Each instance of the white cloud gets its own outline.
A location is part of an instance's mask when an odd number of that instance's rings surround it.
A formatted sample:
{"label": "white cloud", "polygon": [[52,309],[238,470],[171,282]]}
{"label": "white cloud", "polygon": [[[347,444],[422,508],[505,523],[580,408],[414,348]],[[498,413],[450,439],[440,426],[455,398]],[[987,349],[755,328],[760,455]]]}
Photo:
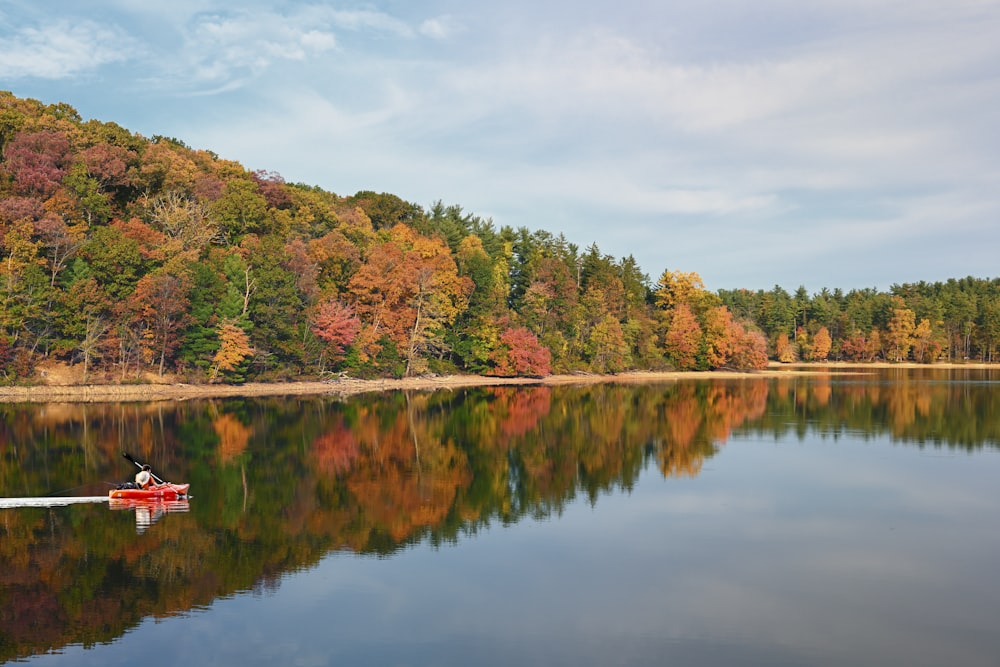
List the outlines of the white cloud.
{"label": "white cloud", "polygon": [[419,33],[427,37],[434,39],[445,39],[460,31],[462,26],[450,15],[443,15],[438,17],[425,20],[420,24]]}
{"label": "white cloud", "polygon": [[301,44],[307,48],[317,52],[332,50],[336,45],[336,39],[331,33],[314,30],[310,30],[303,35],[300,39]]}
{"label": "white cloud", "polygon": [[134,42],[118,30],[99,25],[91,21],[58,21],[43,27],[24,27],[7,37],[0,38],[0,77],[15,79],[34,77],[45,79],[62,79],[94,70],[103,65],[126,60],[136,51]]}
{"label": "white cloud", "polygon": [[[190,16],[183,31],[184,45],[179,49],[180,61],[174,67],[168,78],[200,85],[210,84],[223,86],[225,81],[249,81],[267,71],[275,70],[287,63],[321,63],[329,53],[344,53],[338,33],[351,32],[378,38],[386,36],[409,41],[418,34],[409,24],[386,13],[372,9],[356,10],[337,10],[315,4],[292,8],[286,12],[255,10],[204,12]],[[421,33],[440,39],[457,29],[457,23],[445,16],[423,23]],[[351,47],[358,54],[368,47],[363,43]]]}
{"label": "white cloud", "polygon": [[219,81],[241,77],[247,72],[260,72],[280,61],[304,61],[336,48],[336,38],[331,32],[311,27],[308,21],[269,13],[227,15],[199,15],[188,33],[184,52],[187,62],[181,72],[193,72],[197,81]]}
{"label": "white cloud", "polygon": [[575,111],[597,116],[657,119],[683,131],[713,133],[744,129],[758,122],[801,114],[827,114],[832,109],[872,109],[882,112],[892,101],[891,94],[913,95],[918,88],[968,67],[987,66],[1000,56],[1000,48],[993,42],[991,30],[980,28],[965,32],[954,28],[944,31],[888,34],[864,34],[840,41],[815,43],[811,48],[744,58],[732,53],[731,58],[695,63],[672,60],[656,46],[601,30],[584,32],[563,41],[545,40],[513,52],[508,58],[489,64],[474,63],[454,73],[452,82],[458,92],[504,105],[557,114]]}
{"label": "white cloud", "polygon": [[333,24],[337,27],[357,31],[373,30],[408,38],[413,36],[413,29],[406,23],[386,13],[373,10],[335,10],[328,12],[320,12],[320,14],[326,13]]}

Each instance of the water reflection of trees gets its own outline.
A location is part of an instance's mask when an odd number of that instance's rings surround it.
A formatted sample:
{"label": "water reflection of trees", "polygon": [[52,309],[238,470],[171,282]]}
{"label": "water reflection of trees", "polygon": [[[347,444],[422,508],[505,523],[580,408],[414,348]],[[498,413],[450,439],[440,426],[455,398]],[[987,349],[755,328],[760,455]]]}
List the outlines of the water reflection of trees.
{"label": "water reflection of trees", "polygon": [[1000,422],[993,417],[1000,408],[1000,386],[967,374],[956,375],[954,371],[925,371],[919,374],[896,372],[888,376],[834,375],[783,378],[772,382],[766,415],[751,426],[754,430],[778,437],[794,434],[801,438],[813,433],[829,437],[837,437],[848,433],[865,438],[890,438],[897,443],[924,446],[930,445],[971,451],[987,447],[996,447],[1000,441]]}
{"label": "water reflection of trees", "polygon": [[152,462],[161,475],[191,482],[194,495],[188,514],[166,517],[137,537],[131,516],[99,506],[5,511],[0,515],[0,662],[73,643],[90,644],[112,640],[144,618],[197,608],[235,592],[273,588],[286,572],[311,566],[333,549],[384,556],[418,542],[447,543],[490,526],[557,514],[579,497],[596,504],[602,494],[633,487],[642,471],[654,466],[665,477],[694,476],[734,433],[835,437],[848,433],[888,435],[897,441],[974,448],[997,443],[994,413],[999,394],[984,384],[884,382],[830,376],[810,379],[798,377],[635,386],[495,388],[447,392],[361,396],[344,402],[321,398],[236,400],[147,405],[83,405],[0,408],[0,495],[40,495],[70,489],[78,495],[103,494],[108,483],[132,473],[120,455],[123,449]]}

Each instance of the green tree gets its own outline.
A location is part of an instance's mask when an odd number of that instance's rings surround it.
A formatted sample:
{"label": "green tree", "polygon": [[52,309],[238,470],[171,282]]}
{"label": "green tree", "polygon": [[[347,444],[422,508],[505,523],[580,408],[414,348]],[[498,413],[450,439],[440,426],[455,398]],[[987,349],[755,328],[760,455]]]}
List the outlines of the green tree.
{"label": "green tree", "polygon": [[763,294],[761,298],[760,315],[762,328],[773,336],[781,333],[785,333],[790,336],[795,332],[795,309],[791,297],[787,291],[777,285],[770,291]]}
{"label": "green tree", "polygon": [[468,307],[457,316],[453,327],[447,328],[446,343],[462,366],[474,372],[485,372],[490,366],[490,355],[499,343],[501,322],[510,320],[506,299],[509,289],[507,282],[506,257],[502,256],[495,259],[488,254],[478,234],[470,234],[460,242],[456,258],[459,275],[471,279],[473,288],[469,296]]}
{"label": "green tree", "polygon": [[589,350],[592,370],[599,373],[617,373],[627,368],[629,348],[620,323],[617,318],[609,314],[594,326],[591,333]]}
{"label": "green tree", "polygon": [[389,229],[399,224],[406,224],[412,227],[418,224],[424,216],[422,209],[417,205],[407,202],[395,195],[387,193],[378,194],[372,191],[360,191],[348,200],[350,204],[358,206],[365,212],[375,230]]}
{"label": "green tree", "polygon": [[230,243],[237,243],[245,234],[263,232],[267,216],[267,201],[258,191],[258,185],[251,180],[234,179],[226,182],[221,196],[208,207],[213,221],[221,230]]}
{"label": "green tree", "polygon": [[113,301],[119,302],[125,299],[135,288],[136,284],[149,268],[149,263],[140,250],[140,245],[138,241],[125,235],[122,225],[114,224],[96,227],[80,248],[78,254],[83,264],[77,271],[94,278],[100,288],[106,292]]}
{"label": "green tree", "polygon": [[[227,293],[228,308],[223,313],[230,317],[233,310],[245,308],[246,317],[253,323],[249,333],[261,374],[266,378],[278,379],[300,374],[305,366],[307,337],[311,337],[307,322],[299,315],[307,310],[297,287],[297,276],[285,267],[288,259],[283,241],[280,237],[266,236],[259,239],[251,236],[245,239],[240,254],[227,258],[227,268],[232,270]],[[251,265],[242,255],[254,258]]]}

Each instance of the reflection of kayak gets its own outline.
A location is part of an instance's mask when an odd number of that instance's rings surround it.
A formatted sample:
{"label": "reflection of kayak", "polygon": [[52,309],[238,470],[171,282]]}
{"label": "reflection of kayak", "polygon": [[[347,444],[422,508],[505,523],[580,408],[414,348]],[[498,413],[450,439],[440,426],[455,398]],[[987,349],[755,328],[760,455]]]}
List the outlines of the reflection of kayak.
{"label": "reflection of kayak", "polygon": [[188,498],[184,497],[176,497],[170,498],[146,498],[142,499],[132,498],[109,498],[109,507],[113,510],[130,510],[135,512],[136,533],[141,535],[162,517],[166,514],[175,513],[186,513],[190,510]]}
{"label": "reflection of kayak", "polygon": [[109,491],[109,498],[114,499],[163,499],[168,500],[186,496],[190,485],[188,484],[179,484],[167,483],[143,489],[114,489]]}
{"label": "reflection of kayak", "polygon": [[109,509],[118,510],[145,509],[151,510],[155,510],[168,513],[185,513],[189,511],[190,507],[189,500],[186,497],[182,498],[169,499],[159,498],[147,498],[143,499],[131,498],[109,498]]}

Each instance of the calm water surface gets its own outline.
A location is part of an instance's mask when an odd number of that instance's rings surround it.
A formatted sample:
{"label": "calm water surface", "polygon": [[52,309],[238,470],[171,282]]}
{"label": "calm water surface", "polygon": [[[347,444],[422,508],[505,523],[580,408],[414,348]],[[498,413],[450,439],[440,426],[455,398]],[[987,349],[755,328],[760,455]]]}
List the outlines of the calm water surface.
{"label": "calm water surface", "polygon": [[359,398],[192,402],[150,405],[0,406],[0,496],[98,495],[133,472],[120,451],[151,461],[160,475],[191,482],[193,496],[185,506],[109,508],[108,503],[0,509],[0,660],[43,665],[274,665],[999,665],[1000,579],[994,574],[1000,550],[1000,422],[1000,377],[987,373],[895,372],[883,374],[618,387],[490,389]]}

